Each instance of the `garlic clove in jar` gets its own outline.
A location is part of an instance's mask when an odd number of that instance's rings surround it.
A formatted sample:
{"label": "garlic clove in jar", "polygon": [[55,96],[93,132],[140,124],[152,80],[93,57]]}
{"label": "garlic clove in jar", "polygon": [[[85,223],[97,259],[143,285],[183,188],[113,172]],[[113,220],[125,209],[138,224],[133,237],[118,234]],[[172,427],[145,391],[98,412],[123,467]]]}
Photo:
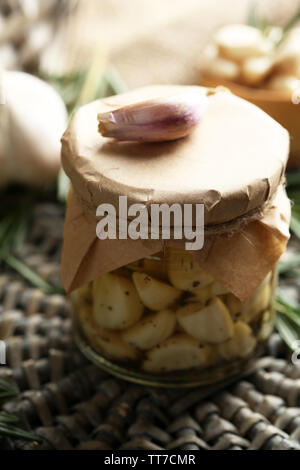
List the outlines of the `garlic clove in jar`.
{"label": "garlic clove in jar", "polygon": [[171,310],[165,310],[160,312],[146,316],[142,319],[139,322],[123,332],[122,337],[125,342],[142,350],[147,350],[151,349],[161,342],[165,340],[173,334],[176,324],[176,316]]}
{"label": "garlic clove in jar", "polygon": [[83,304],[86,304],[91,305],[93,300],[93,285],[91,282],[82,286],[75,291],[72,295],[76,295],[76,294]]}
{"label": "garlic clove in jar", "polygon": [[254,336],[250,327],[245,323],[241,321],[234,324],[233,337],[228,341],[219,345],[218,348],[220,354],[223,359],[227,360],[231,360],[237,358],[242,358],[248,356],[255,348],[256,344],[256,340]]}
{"label": "garlic clove in jar", "polygon": [[[79,297],[80,295],[81,294],[77,293],[75,294],[76,310],[78,317],[79,323],[82,330],[85,335],[89,340],[94,337],[96,333],[96,329],[97,327],[95,323],[93,318],[92,309],[91,305],[87,304],[84,301],[83,303]],[[74,300],[74,293],[73,295],[73,302]]]}
{"label": "garlic clove in jar", "polygon": [[1,180],[2,184],[21,183],[33,186],[42,186],[55,180],[61,165],[60,160],[60,140],[67,124],[67,114],[65,106],[61,98],[52,87],[38,78],[23,72],[7,71],[2,74],[1,92],[4,102],[0,110],[0,158],[2,165],[2,170],[6,174],[5,181]]}
{"label": "garlic clove in jar", "polygon": [[145,361],[142,366],[143,370],[154,373],[158,373],[191,369],[197,367],[206,367],[210,365],[211,361],[211,345],[202,344],[194,338],[184,334],[178,334],[161,343],[155,348],[147,352]]}
{"label": "garlic clove in jar", "polygon": [[193,292],[206,286],[213,281],[212,277],[201,269],[197,261],[191,253],[181,251],[183,250],[170,249],[168,260],[168,271],[169,279],[173,286],[179,289],[186,290]]}
{"label": "garlic clove in jar", "polygon": [[144,305],[151,310],[157,311],[167,309],[173,304],[181,297],[182,293],[180,290],[166,283],[160,281],[144,273],[135,272],[132,277],[139,296]]}
{"label": "garlic clove in jar", "polygon": [[113,360],[123,361],[136,360],[139,356],[139,352],[132,346],[123,341],[120,332],[105,329],[100,327],[95,321],[93,315],[92,306],[86,303],[82,303],[81,305],[78,305],[78,314],[81,327],[88,340],[92,347],[106,355],[109,358]]}
{"label": "garlic clove in jar", "polygon": [[188,297],[188,302],[193,302],[200,303],[203,305],[205,305],[209,299],[210,299],[214,296],[213,295],[211,291],[211,284],[208,285],[204,287],[200,288],[199,288]]}
{"label": "garlic clove in jar", "polygon": [[214,296],[224,295],[229,293],[229,290],[221,283],[217,281],[214,281],[211,285],[210,289],[211,289],[212,298]]}
{"label": "garlic clove in jar", "polygon": [[220,295],[224,295],[229,293],[228,289],[222,284],[217,281],[215,281],[210,284],[203,287],[198,288],[193,291],[193,295],[188,298],[189,303],[190,302],[198,302],[203,304],[204,306],[208,300]]}
{"label": "garlic clove in jar", "polygon": [[93,282],[93,314],[96,324],[103,328],[118,330],[122,330],[127,328],[139,320],[143,314],[144,306],[140,300],[134,285],[130,279],[112,273],[108,273],[101,276]]}
{"label": "garlic clove in jar", "polygon": [[168,279],[167,265],[163,259],[152,257],[147,257],[149,258],[144,258],[137,261],[126,266],[129,269],[136,272],[140,272],[145,274],[149,274],[151,276],[161,280],[167,281]]}
{"label": "garlic clove in jar", "polygon": [[94,348],[101,351],[104,355],[113,360],[124,361],[137,360],[139,356],[139,353],[134,347],[123,341],[120,332],[106,330],[104,329],[97,329],[96,333],[93,337],[91,343]]}
{"label": "garlic clove in jar", "polygon": [[261,327],[258,333],[258,339],[261,341],[266,341],[270,336],[274,328],[273,316],[274,316],[273,312],[269,310],[268,310],[266,311],[265,311],[262,317],[262,320]]}
{"label": "garlic clove in jar", "polygon": [[269,308],[272,300],[272,290],[270,284],[266,284],[259,287],[256,292],[249,301],[243,304],[242,305],[241,313],[242,319],[248,322],[252,321],[259,313]]}
{"label": "garlic clove in jar", "polygon": [[215,344],[227,341],[233,334],[233,322],[228,310],[222,301],[218,298],[214,298],[205,306],[198,304],[190,304],[177,310],[177,321],[184,330],[187,333],[197,340]]}
{"label": "garlic clove in jar", "polygon": [[241,313],[243,305],[241,301],[234,295],[231,293],[230,293],[226,295],[225,299],[225,303],[230,312],[231,316],[234,318],[236,318],[241,315]]}
{"label": "garlic clove in jar", "polygon": [[232,24],[224,26],[217,31],[214,38],[219,50],[219,55],[227,59],[239,62],[245,60],[250,57],[255,57],[267,55],[271,53],[273,49],[273,43],[263,36],[262,32],[257,28],[243,24]]}

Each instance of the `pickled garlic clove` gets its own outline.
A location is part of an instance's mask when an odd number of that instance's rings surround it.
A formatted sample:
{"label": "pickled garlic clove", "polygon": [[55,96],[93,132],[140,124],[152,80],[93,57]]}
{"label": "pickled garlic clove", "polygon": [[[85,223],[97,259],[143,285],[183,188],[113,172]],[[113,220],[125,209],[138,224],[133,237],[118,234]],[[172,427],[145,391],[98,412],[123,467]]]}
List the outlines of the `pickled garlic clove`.
{"label": "pickled garlic clove", "polygon": [[260,313],[270,307],[272,302],[272,289],[269,283],[265,285],[260,286],[255,293],[248,302],[242,304],[241,315],[243,320],[247,322],[253,321]]}
{"label": "pickled garlic clove", "polygon": [[144,258],[132,263],[128,264],[127,267],[130,271],[144,273],[163,281],[168,281],[167,263],[159,259],[148,257],[150,258]]}
{"label": "pickled garlic clove", "polygon": [[229,292],[227,288],[222,284],[217,281],[215,281],[203,287],[198,288],[193,291],[191,296],[189,296],[188,301],[191,302],[195,302],[202,303],[203,305],[207,303],[208,300],[213,298],[214,297],[229,294]]}
{"label": "pickled garlic clove", "polygon": [[141,318],[144,310],[144,306],[140,300],[134,285],[130,279],[111,273],[100,276],[93,284],[93,298],[94,302],[93,309],[93,314],[96,324],[101,327],[116,330],[123,330],[135,323]]}
{"label": "pickled garlic clove", "polygon": [[228,341],[219,345],[218,347],[219,353],[224,360],[231,360],[237,358],[242,358],[250,355],[256,346],[256,340],[254,336],[250,327],[246,323],[239,321],[234,324],[234,333],[232,338]]}
{"label": "pickled garlic clove", "polygon": [[186,290],[192,292],[196,292],[209,284],[213,282],[213,278],[202,269],[197,261],[191,253],[181,251],[183,250],[170,249],[168,259],[168,273],[169,279],[173,286],[179,289]]}
{"label": "pickled garlic clove", "polygon": [[217,344],[229,340],[233,335],[233,322],[228,309],[220,299],[214,297],[205,307],[201,304],[189,304],[177,310],[177,318],[178,322],[185,332],[200,341]]}
{"label": "pickled garlic clove", "polygon": [[165,310],[147,316],[139,321],[139,322],[123,332],[122,335],[123,340],[130,345],[142,350],[148,350],[154,347],[171,336],[174,332],[176,324],[176,317],[173,311]]}
{"label": "pickled garlic clove", "polygon": [[212,347],[206,344],[202,344],[194,338],[184,334],[178,334],[173,336],[160,344],[155,348],[147,352],[145,361],[142,366],[145,371],[155,373],[185,370],[197,367],[208,367],[212,362]]}
{"label": "pickled garlic clove", "polygon": [[124,341],[123,340],[120,332],[102,329],[98,329],[97,334],[92,337],[91,342],[93,347],[97,350],[101,351],[104,355],[113,360],[124,361],[136,361],[139,357],[139,352],[135,348]]}
{"label": "pickled garlic clove", "polygon": [[182,291],[166,283],[160,281],[146,274],[142,273],[135,272],[132,277],[135,286],[139,296],[142,302],[145,306],[151,310],[157,311],[167,309],[177,301],[182,295]]}

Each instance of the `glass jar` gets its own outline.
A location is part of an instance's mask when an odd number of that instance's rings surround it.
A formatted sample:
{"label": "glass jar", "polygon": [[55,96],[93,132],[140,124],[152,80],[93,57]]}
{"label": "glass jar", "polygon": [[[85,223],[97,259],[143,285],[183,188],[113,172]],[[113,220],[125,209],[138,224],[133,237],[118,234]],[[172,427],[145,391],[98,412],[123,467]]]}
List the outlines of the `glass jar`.
{"label": "glass jar", "polygon": [[[238,373],[259,353],[272,330],[273,320],[272,302],[276,278],[274,268],[285,249],[289,236],[290,204],[283,185],[284,173],[289,151],[289,135],[281,126],[258,108],[221,88],[214,90],[197,87],[165,86],[151,86],[84,105],[74,114],[62,139],[62,164],[72,184],[67,206],[61,269],[63,285],[72,302],[76,339],[83,353],[106,371],[130,381],[157,386],[192,386],[223,381]],[[99,135],[96,116],[129,104],[134,106],[148,100],[172,102],[173,97],[186,94],[207,95],[207,107],[200,123],[187,137],[168,142],[122,142]],[[152,207],[172,208],[182,215],[180,223],[170,214],[168,231],[184,226],[182,239],[151,236],[163,233],[164,223],[152,215]],[[204,227],[204,245],[195,251],[186,251],[187,241],[192,241],[188,228]],[[142,237],[130,236],[130,225],[137,228],[142,220],[144,224]],[[98,226],[112,217],[112,229],[99,234]],[[200,204],[203,210],[203,221],[198,223],[194,208]],[[185,227],[185,207],[194,209]],[[149,226],[156,218],[157,224],[154,231]],[[144,216],[134,219],[140,209]],[[115,234],[111,239],[108,232]]]}
{"label": "glass jar", "polygon": [[272,304],[276,279],[275,271],[270,272],[248,301],[243,303],[219,282],[216,281],[202,270],[194,257],[194,253],[179,249],[169,248],[164,251],[101,276],[72,293],[71,297],[77,341],[83,353],[99,366],[113,374],[131,381],[158,386],[188,386],[209,384],[220,381],[234,375],[262,350],[263,345],[272,332],[274,315]]}

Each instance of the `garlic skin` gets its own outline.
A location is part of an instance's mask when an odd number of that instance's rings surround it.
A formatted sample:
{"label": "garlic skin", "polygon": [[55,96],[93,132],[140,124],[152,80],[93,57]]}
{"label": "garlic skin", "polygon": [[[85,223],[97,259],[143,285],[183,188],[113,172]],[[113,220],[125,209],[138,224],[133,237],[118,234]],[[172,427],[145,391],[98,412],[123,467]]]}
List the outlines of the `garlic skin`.
{"label": "garlic skin", "polygon": [[105,137],[109,137],[121,141],[157,142],[166,141],[170,141],[185,137],[188,135],[198,126],[202,119],[208,103],[208,97],[203,93],[201,94],[192,92],[183,94],[169,97],[149,100],[127,105],[105,113],[98,114],[99,132]]}
{"label": "garlic skin", "polygon": [[67,125],[67,111],[61,98],[51,86],[34,76],[22,72],[9,71],[2,73],[1,80],[0,130],[0,162],[1,166],[0,187],[13,183],[20,183],[38,187],[50,183],[56,179],[61,165],[60,160],[60,139]]}

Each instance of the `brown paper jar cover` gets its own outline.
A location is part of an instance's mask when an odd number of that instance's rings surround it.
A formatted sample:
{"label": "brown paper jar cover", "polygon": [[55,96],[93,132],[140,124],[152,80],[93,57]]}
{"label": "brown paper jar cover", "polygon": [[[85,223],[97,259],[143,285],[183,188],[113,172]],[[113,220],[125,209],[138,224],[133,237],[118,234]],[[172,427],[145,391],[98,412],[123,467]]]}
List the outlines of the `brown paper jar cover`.
{"label": "brown paper jar cover", "polygon": [[[272,267],[284,249],[288,239],[289,203],[281,186],[289,151],[289,137],[287,131],[261,110],[226,90],[219,89],[209,94],[209,103],[202,122],[190,136],[173,142],[148,144],[115,142],[100,135],[97,128],[97,114],[135,101],[175,94],[188,90],[194,93],[208,93],[204,87],[151,86],[91,103],[77,111],[62,139],[62,158],[63,166],[72,183],[73,190],[69,199],[65,229],[62,262],[62,277],[67,293],[106,272],[161,250],[163,246],[162,240],[98,240],[96,236],[96,208],[103,203],[112,203],[118,210],[118,196],[127,195],[129,204],[142,203],[148,206],[152,203],[205,204],[205,225],[209,227],[229,223],[256,211],[263,216],[263,220],[253,221],[243,228],[243,234],[234,234],[235,241],[227,234],[208,239],[198,259],[218,280],[223,281],[240,299],[247,299]],[[250,247],[241,240],[247,238],[247,231],[251,232],[251,244],[256,243],[257,250],[251,249],[252,270],[248,270],[248,278],[237,276],[232,285],[228,286],[228,270],[241,271],[233,266]],[[215,267],[214,253],[220,252],[221,242],[238,246],[240,251],[230,262],[223,253],[222,260],[223,268]],[[264,261],[260,261],[263,252],[266,256]]]}
{"label": "brown paper jar cover", "polygon": [[201,83],[207,87],[213,87],[221,85],[229,89],[238,96],[249,101],[259,107],[288,130],[291,138],[290,156],[288,162],[288,168],[300,168],[300,127],[299,123],[300,119],[300,105],[292,102],[291,92],[277,91],[260,88],[249,87],[241,84],[224,80],[216,79],[201,71]]}

